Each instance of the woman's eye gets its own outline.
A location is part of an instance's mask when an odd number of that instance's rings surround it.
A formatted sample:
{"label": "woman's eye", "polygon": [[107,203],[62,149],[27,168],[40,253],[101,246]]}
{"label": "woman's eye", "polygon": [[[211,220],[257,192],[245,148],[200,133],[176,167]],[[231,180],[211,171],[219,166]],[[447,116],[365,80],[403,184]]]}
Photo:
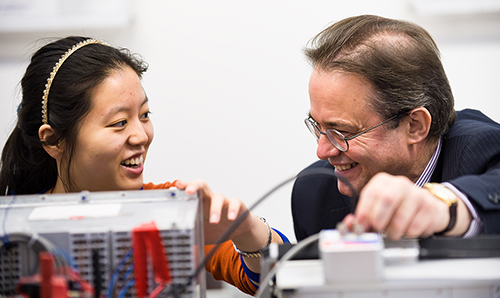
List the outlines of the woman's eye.
{"label": "woman's eye", "polygon": [[149,117],[151,113],[152,112],[148,111],[144,113],[141,118],[145,119],[149,119]]}
{"label": "woman's eye", "polygon": [[110,126],[114,127],[123,127],[127,124],[127,120],[122,120],[122,121],[115,123]]}

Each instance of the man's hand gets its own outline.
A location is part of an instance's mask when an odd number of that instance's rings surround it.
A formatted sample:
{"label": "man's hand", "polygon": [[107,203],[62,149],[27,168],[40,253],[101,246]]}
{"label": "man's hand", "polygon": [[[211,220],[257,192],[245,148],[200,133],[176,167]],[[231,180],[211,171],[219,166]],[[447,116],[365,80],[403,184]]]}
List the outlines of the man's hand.
{"label": "man's hand", "polygon": [[[361,191],[354,215],[349,215],[344,219],[344,223],[350,230],[354,223],[362,224],[367,232],[370,230],[380,232],[385,232],[389,238],[395,240],[405,237],[409,238],[422,237],[427,237],[444,230],[447,226],[450,218],[448,206],[429,192],[429,191],[416,186],[414,183],[404,176],[393,176],[386,173],[377,173],[367,184]],[[464,205],[459,198],[459,204]]]}

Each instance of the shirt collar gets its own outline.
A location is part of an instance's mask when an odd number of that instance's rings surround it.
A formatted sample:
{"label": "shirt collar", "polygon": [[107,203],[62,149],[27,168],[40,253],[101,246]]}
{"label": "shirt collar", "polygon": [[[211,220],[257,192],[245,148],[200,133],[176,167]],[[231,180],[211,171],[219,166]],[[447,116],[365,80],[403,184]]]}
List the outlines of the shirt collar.
{"label": "shirt collar", "polygon": [[436,168],[442,145],[442,139],[440,135],[437,146],[434,153],[431,158],[423,172],[416,182],[415,184],[418,186],[422,187],[424,184],[429,182],[433,173],[434,173],[435,168]]}

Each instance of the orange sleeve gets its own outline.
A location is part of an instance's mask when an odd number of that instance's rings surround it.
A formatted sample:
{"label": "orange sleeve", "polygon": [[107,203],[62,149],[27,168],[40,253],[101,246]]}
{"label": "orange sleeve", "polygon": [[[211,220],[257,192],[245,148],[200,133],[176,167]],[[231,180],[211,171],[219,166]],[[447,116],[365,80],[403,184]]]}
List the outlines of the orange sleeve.
{"label": "orange sleeve", "polygon": [[[254,295],[257,289],[251,282],[243,270],[239,254],[233,249],[232,241],[229,240],[222,243],[211,258],[206,265],[206,270],[211,273],[215,280],[222,280],[231,284],[243,292],[252,295]],[[205,255],[207,255],[215,245],[205,245]]]}
{"label": "orange sleeve", "polygon": [[171,187],[175,187],[176,185],[177,180],[176,180],[172,182],[167,182],[160,184],[147,183],[143,184],[143,188],[144,190],[151,189],[167,189]]}

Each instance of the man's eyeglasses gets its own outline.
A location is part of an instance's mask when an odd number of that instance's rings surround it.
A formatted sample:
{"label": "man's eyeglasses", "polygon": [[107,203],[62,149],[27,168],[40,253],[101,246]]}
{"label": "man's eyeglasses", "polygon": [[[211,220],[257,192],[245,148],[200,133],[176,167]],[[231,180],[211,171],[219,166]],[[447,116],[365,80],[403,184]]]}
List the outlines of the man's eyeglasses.
{"label": "man's eyeglasses", "polygon": [[310,117],[306,118],[304,121],[307,127],[316,139],[318,142],[322,134],[327,136],[328,140],[340,151],[345,152],[349,149],[349,145],[348,141],[353,139],[361,135],[398,117],[407,113],[399,113],[385,120],[380,123],[361,132],[349,137],[346,137],[341,133],[335,129],[331,128],[327,129],[326,132],[321,131],[316,121]]}

